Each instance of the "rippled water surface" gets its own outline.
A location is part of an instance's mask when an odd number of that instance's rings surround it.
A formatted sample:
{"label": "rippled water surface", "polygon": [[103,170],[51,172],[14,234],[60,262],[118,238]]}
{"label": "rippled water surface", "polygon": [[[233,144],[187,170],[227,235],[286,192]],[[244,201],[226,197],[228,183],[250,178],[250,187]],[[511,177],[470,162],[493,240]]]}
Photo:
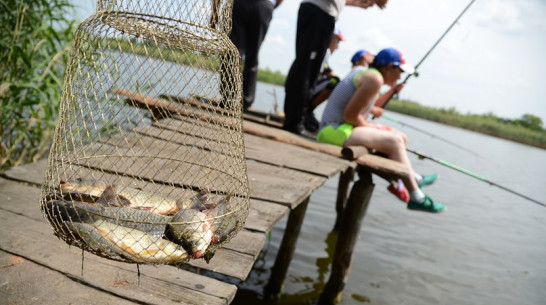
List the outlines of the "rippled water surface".
{"label": "rippled water surface", "polygon": [[[546,304],[546,208],[489,184],[428,160],[420,160],[410,154],[414,169],[425,174],[436,172],[440,177],[438,181],[425,189],[425,193],[448,206],[447,211],[438,215],[410,211],[386,190],[388,183],[374,175],[375,189],[356,244],[350,276],[343,294],[342,304]],[[406,132],[410,140],[410,147],[424,154],[453,163],[482,176],[489,180],[542,202],[546,202],[546,151],[528,146],[394,113],[387,113],[400,121],[429,131],[467,148],[478,156],[414,130],[383,119],[378,121]],[[286,224],[286,218],[279,222],[272,232],[269,244],[265,247],[248,280],[241,285],[234,304],[311,304],[318,296],[328,278],[336,234],[331,232],[335,219],[335,201],[338,177],[334,177],[312,195],[293,259],[286,276],[283,293],[278,301],[262,301],[262,289],[268,279]],[[255,107],[267,110],[272,110],[274,90],[282,109],[283,89],[259,83]]]}

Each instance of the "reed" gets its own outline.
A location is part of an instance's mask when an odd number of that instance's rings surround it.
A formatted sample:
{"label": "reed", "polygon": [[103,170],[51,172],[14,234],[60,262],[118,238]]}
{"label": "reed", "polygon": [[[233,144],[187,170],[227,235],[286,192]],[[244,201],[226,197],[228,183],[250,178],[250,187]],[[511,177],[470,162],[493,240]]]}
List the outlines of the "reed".
{"label": "reed", "polygon": [[532,115],[528,114],[523,115],[522,118],[513,120],[498,117],[491,113],[483,114],[461,114],[454,108],[445,109],[423,106],[413,101],[392,99],[388,104],[387,109],[393,111],[425,119],[490,135],[541,148],[546,148],[546,130],[543,129],[541,119]]}
{"label": "reed", "polygon": [[47,154],[53,134],[61,96],[64,71],[70,48],[68,42],[72,41],[75,23],[67,18],[74,6],[67,0],[30,0],[28,1],[0,1],[0,21],[2,33],[0,40],[0,98],[1,102],[0,115],[0,172],[16,165],[40,159]]}

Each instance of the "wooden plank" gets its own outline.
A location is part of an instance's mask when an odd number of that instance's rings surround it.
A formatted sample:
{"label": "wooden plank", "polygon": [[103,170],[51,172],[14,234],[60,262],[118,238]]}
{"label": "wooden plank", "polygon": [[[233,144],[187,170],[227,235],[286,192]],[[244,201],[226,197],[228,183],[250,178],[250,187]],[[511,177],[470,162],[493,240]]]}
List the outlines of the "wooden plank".
{"label": "wooden plank", "polygon": [[43,159],[36,162],[13,167],[2,174],[10,179],[41,185],[45,176],[45,173],[47,165],[47,159]]}
{"label": "wooden plank", "polygon": [[[272,228],[289,210],[287,207],[278,204],[256,199],[251,199],[249,209],[249,214],[244,228],[264,232],[269,232]],[[12,168],[4,174],[11,179],[22,181],[38,185],[41,184],[48,161],[44,159],[36,162]],[[145,190],[153,191],[155,188],[151,187],[149,183],[134,179],[104,173],[104,180],[118,182],[124,185],[141,188]],[[174,190],[165,193],[166,196],[172,195],[186,197],[186,191],[179,188],[174,188]],[[82,176],[86,177],[93,176],[91,169],[81,168]]]}
{"label": "wooden plank", "polygon": [[[316,142],[289,132],[251,122],[244,121],[244,132],[269,139],[302,147],[315,151],[325,153],[337,157],[342,157],[341,148],[337,146]],[[392,160],[369,154],[364,154],[355,160],[356,163],[369,169],[374,173],[388,180],[409,177],[409,172],[406,166],[401,163]]]}
{"label": "wooden plank", "polygon": [[341,157],[341,147],[333,145],[321,143],[309,139],[289,132],[281,129],[274,128],[257,123],[247,121],[243,121],[243,132],[255,135],[260,137],[269,139],[306,148],[314,151],[328,154],[337,157]]}
{"label": "wooden plank", "polygon": [[362,156],[369,153],[368,149],[366,147],[362,146],[344,146],[342,149],[342,156],[348,160],[353,160],[357,159]]}
{"label": "wooden plank", "polygon": [[348,278],[352,262],[354,247],[357,242],[362,223],[368,207],[374,188],[371,173],[365,169],[358,167],[357,171],[359,175],[359,180],[353,186],[345,209],[343,212],[343,217],[333,258],[330,276],[320,296],[318,304],[335,304],[340,302],[343,290]]}
{"label": "wooden plank", "polygon": [[155,98],[142,95],[138,93],[120,89],[116,89],[113,93],[128,97],[126,104],[149,110],[154,114],[158,114],[159,118],[168,117],[168,114],[177,114],[194,118],[202,121],[214,123],[214,124],[224,126],[236,128],[240,123],[241,115],[233,111],[229,112],[230,116],[218,114],[209,110],[203,109],[197,109],[190,107],[185,107],[178,103],[174,103],[162,98]]}
{"label": "wooden plank", "polygon": [[275,224],[283,217],[288,213],[290,209],[288,207],[277,204],[255,199],[250,199],[249,214],[246,220],[245,228],[248,229],[264,232],[270,232]]}
{"label": "wooden plank", "polygon": [[[0,250],[0,276],[1,280],[0,287],[0,299],[3,304],[95,304],[99,299],[101,304],[107,304],[134,305],[135,301],[112,294],[108,291],[103,291],[91,286],[83,285],[70,276],[36,263],[31,260]],[[117,278],[109,282],[114,285],[128,285],[128,279]]]}
{"label": "wooden plank", "polygon": [[[286,131],[262,125],[248,121],[244,121],[243,130],[248,133],[282,142],[299,146],[316,151],[326,153],[338,157],[342,156],[340,148],[335,146],[316,142],[297,135],[295,135]],[[237,125],[231,121],[229,123],[217,121],[217,118],[212,118],[207,115],[201,115],[193,114],[186,109],[182,109],[176,104],[163,99],[158,99],[140,95],[136,93],[120,90],[116,93],[127,96],[133,101],[133,105],[147,109],[153,109],[195,118],[202,121],[213,122],[218,125],[233,127]],[[386,159],[381,161],[376,157],[371,157],[364,155],[356,160],[357,163],[368,168],[377,174],[388,179],[404,178],[410,176],[406,167],[394,161]]]}
{"label": "wooden plank", "polygon": [[305,216],[308,203],[311,197],[307,197],[305,201],[295,209],[291,210],[287,222],[286,228],[276,258],[275,262],[272,268],[269,280],[267,284],[264,288],[264,292],[267,297],[274,296],[278,296],[282,289],[284,279],[296,248],[296,245],[300,230]]}
{"label": "wooden plank", "polygon": [[272,164],[324,176],[330,178],[351,165],[351,162],[326,154],[313,151],[300,147],[259,137],[251,134],[245,134],[245,151],[247,158],[253,159]]}
{"label": "wooden plank", "polygon": [[229,158],[218,155],[199,159],[200,149],[188,147],[180,147],[178,153],[184,154],[183,149],[196,150],[184,156],[185,159],[172,157],[173,151],[152,147],[139,147],[127,148],[99,143],[93,143],[86,146],[85,150],[86,156],[68,156],[63,162],[68,164],[88,167],[102,171],[156,182],[161,184],[172,185],[180,187],[207,188],[213,186],[217,191],[224,192],[243,190],[247,177],[243,171],[237,170],[234,167],[222,162]]}
{"label": "wooden plank", "polygon": [[[262,233],[255,233],[242,230],[231,241],[225,244],[222,248],[218,249],[215,255],[208,264],[203,260],[190,260],[187,264],[241,279],[246,279],[252,267],[257,256],[265,244],[265,235]],[[26,215],[30,215],[37,220],[43,220],[43,216],[39,212],[39,201],[40,191],[36,188],[32,188],[31,193],[35,194],[34,200],[29,204],[16,205],[6,204],[3,208],[14,213],[18,213]],[[21,188],[7,189],[0,184],[0,199],[10,203],[13,198],[21,197],[17,192]]]}
{"label": "wooden plank", "polygon": [[[257,160],[263,162],[329,177],[331,177],[343,169],[351,165],[351,162],[325,154],[312,151],[300,147],[262,138],[248,134],[244,134],[245,152],[247,158]],[[157,126],[166,126],[157,124],[155,126],[140,128],[134,131],[140,134],[155,138],[169,141],[176,144],[198,146],[203,148],[228,154],[229,153],[238,153],[226,147],[234,147],[229,143],[218,143],[209,135],[214,132],[206,132],[207,127],[200,128],[199,137],[191,135],[187,133],[187,128],[182,131],[174,131],[155,127]],[[130,139],[111,139],[107,141],[113,144],[117,143],[126,147],[138,140],[127,137]],[[181,122],[182,126],[186,126],[187,122]],[[142,141],[142,145],[146,145],[146,141]]]}
{"label": "wooden plank", "polygon": [[251,192],[251,198],[264,200],[282,204],[293,209],[297,206],[315,190],[322,186],[327,179],[323,177],[313,175],[286,168],[277,167],[271,165],[253,161],[247,162],[249,184]]}
{"label": "wooden plank", "polygon": [[[231,190],[246,177],[242,177],[241,173],[232,172],[228,178],[222,170],[208,165],[204,168],[189,168],[186,163],[170,160],[169,155],[173,152],[154,150],[147,152],[138,148],[127,148],[98,144],[89,144],[87,150],[90,155],[111,156],[107,158],[95,158],[83,159],[74,164],[81,166],[87,166],[104,171],[148,180],[161,181],[167,184],[190,186],[198,188],[205,188],[211,186],[211,181],[215,181],[214,188],[220,191],[227,192]],[[294,208],[325,182],[326,178],[285,168],[278,167],[249,160],[247,164],[248,178],[252,198],[265,200],[283,204]],[[173,178],[171,172],[162,169],[174,169],[181,172],[188,172],[189,175]],[[131,155],[138,156],[130,161],[122,160]],[[141,158],[140,156],[150,156]]]}
{"label": "wooden plank", "polygon": [[[41,216],[38,202],[39,192],[37,188],[25,186],[18,183],[1,179],[0,184],[0,222],[3,228],[0,238],[1,250],[18,255],[79,280],[84,284],[120,297],[139,302],[173,304],[197,304],[201,303],[222,304],[229,304],[232,300],[236,291],[235,286],[168,266],[141,266],[141,276],[139,281],[136,275],[135,265],[116,262],[91,255],[87,255],[84,262],[84,276],[80,277],[81,263],[81,250],[73,248],[69,249],[63,242],[54,237],[51,229]],[[124,285],[114,285],[114,281],[123,279]],[[59,247],[62,243],[67,247]]]}

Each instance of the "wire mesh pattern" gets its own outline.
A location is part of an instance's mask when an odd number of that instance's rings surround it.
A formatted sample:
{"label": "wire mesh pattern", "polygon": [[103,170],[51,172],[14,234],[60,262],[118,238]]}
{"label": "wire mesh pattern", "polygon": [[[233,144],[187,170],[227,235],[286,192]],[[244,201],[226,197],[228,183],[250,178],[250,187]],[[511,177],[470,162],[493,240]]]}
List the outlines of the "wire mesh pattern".
{"label": "wire mesh pattern", "polygon": [[143,264],[175,264],[198,258],[210,259],[217,249],[234,237],[243,226],[248,214],[249,193],[242,127],[241,78],[238,52],[227,36],[231,28],[231,0],[142,1],[134,0],[109,1],[98,0],[96,12],[78,27],[71,60],[67,68],[59,118],[42,189],[41,209],[57,236],[69,244],[110,259]]}

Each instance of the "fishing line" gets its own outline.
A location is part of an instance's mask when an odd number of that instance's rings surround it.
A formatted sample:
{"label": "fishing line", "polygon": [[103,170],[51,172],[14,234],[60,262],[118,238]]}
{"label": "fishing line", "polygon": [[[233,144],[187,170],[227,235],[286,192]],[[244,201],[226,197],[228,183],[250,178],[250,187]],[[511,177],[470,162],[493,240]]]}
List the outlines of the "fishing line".
{"label": "fishing line", "polygon": [[472,177],[502,189],[516,195],[533,202],[542,206],[546,208],[546,204],[520,193],[491,181],[480,175],[479,175],[452,163],[429,156],[425,155],[414,150],[406,147],[406,150],[416,155],[421,159],[428,159],[432,161],[450,168],[458,171]]}
{"label": "fishing line", "polygon": [[[464,14],[475,1],[476,0],[472,0],[464,9],[447,29],[441,36],[428,51],[424,56],[417,64],[414,68],[415,68],[415,72],[407,75],[407,76],[402,83],[405,84],[412,75],[418,76],[417,68],[420,66],[429,55],[436,47],[445,36]],[[382,106],[382,108],[385,108],[389,101],[391,100],[395,93],[394,94],[394,90],[390,95],[387,100]]]}
{"label": "fishing line", "polygon": [[439,140],[470,153],[478,157],[483,158],[482,156],[473,151],[469,150],[469,149],[454,142],[448,140],[442,137],[437,136],[427,131],[398,120],[385,114],[382,114],[381,118],[394,122],[406,127],[411,128],[418,131],[428,135]]}

